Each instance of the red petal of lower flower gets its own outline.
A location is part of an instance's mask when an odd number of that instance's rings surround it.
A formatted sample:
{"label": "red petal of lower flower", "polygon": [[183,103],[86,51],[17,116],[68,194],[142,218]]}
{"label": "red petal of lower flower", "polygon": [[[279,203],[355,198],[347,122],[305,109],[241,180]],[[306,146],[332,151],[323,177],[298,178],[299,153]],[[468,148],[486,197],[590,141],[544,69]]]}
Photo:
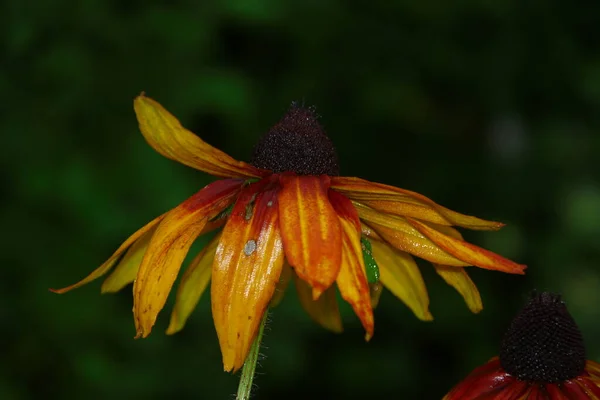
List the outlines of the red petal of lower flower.
{"label": "red petal of lower flower", "polygon": [[448,236],[429,226],[423,223],[407,217],[407,221],[420,232],[431,240],[437,245],[444,250],[455,257],[471,265],[477,266],[481,268],[517,274],[524,274],[525,266],[514,262],[489,251],[469,243],[465,241]]}
{"label": "red petal of lower flower", "polygon": [[217,181],[207,186],[178,206],[167,214],[156,229],[140,266],[133,290],[134,296],[134,318],[138,337],[145,337],[149,335],[158,314],[163,307],[183,261],[190,247],[209,219],[214,217],[230,203],[238,193],[243,181],[230,179]]}
{"label": "red petal of lower flower", "polygon": [[281,176],[280,181],[282,185],[279,195],[279,210],[281,231],[286,258],[299,277],[309,283],[313,288],[313,297],[317,297],[335,281],[340,267],[342,249],[340,223],[337,215],[329,201],[327,193],[329,185],[329,177],[325,176],[318,177],[312,176],[289,176]]}
{"label": "red petal of lower flower", "polygon": [[211,291],[212,313],[221,348],[225,371],[238,370],[243,364],[256,335],[263,315],[270,302],[280,278],[284,257],[278,222],[278,213],[276,191],[272,189],[260,194],[260,182],[244,190],[239,198],[225,227],[217,248],[213,265]]}
{"label": "red petal of lower flower", "polygon": [[[520,397],[514,396],[524,393],[527,389],[527,383],[519,381],[504,371],[501,366],[498,358],[496,356],[487,363],[477,368],[447,394],[442,400],[482,400],[511,399],[515,400]],[[498,397],[504,395],[507,397]]]}

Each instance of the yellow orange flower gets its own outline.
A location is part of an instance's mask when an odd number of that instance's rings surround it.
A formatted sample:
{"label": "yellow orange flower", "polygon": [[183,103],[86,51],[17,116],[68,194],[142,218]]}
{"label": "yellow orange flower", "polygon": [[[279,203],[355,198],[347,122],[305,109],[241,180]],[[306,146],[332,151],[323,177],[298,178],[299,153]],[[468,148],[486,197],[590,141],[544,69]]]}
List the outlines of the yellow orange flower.
{"label": "yellow orange flower", "polygon": [[432,320],[426,288],[413,256],[430,261],[440,276],[460,292],[472,311],[477,312],[482,308],[479,293],[463,267],[472,266],[521,275],[526,267],[466,242],[453,226],[482,230],[497,230],[503,225],[454,212],[417,193],[357,178],[339,176],[336,152],[312,110],[293,104],[289,111],[258,143],[251,164],[238,161],[206,143],[182,126],[179,121],[158,103],[142,94],[133,102],[142,135],[156,151],[168,158],[223,179],[215,181],[172,210],[158,217],[136,232],[103,264],[80,282],[54,292],[63,293],[87,283],[114,269],[102,286],[103,292],[114,292],[133,281],[134,317],[138,337],[146,337],[150,332],[165,302],[191,244],[201,234],[224,226],[222,230],[191,263],[181,279],[168,331],[173,334],[181,329],[210,281],[212,312],[221,348],[225,371],[236,370],[242,366],[266,308],[279,302],[288,282],[293,279],[301,303],[312,318],[328,329],[338,332],[343,330],[334,287],[353,308],[365,329],[367,341],[374,333],[373,309],[383,285],[410,307],[419,319]]}
{"label": "yellow orange flower", "polygon": [[475,370],[445,396],[444,400],[600,400],[600,364],[586,359],[582,335],[559,296],[548,293],[542,293],[532,298],[529,302],[513,321],[503,341],[499,358],[495,357]]}

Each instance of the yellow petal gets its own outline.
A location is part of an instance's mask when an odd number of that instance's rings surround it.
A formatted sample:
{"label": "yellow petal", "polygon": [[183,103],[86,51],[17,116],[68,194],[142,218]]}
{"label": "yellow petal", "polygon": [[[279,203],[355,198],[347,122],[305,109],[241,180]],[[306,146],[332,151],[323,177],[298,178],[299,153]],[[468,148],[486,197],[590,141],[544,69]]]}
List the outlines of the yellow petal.
{"label": "yellow petal", "polygon": [[293,273],[296,289],[300,303],[304,309],[313,320],[324,328],[336,333],[341,333],[343,329],[342,321],[336,296],[335,286],[331,286],[323,292],[317,300],[313,300],[312,291],[312,287],[301,279],[295,273]]}
{"label": "yellow petal", "polygon": [[354,202],[356,208],[361,219],[367,222],[369,227],[375,230],[377,234],[396,248],[414,255],[434,263],[457,266],[467,266],[469,264],[448,253],[412,226],[404,217],[382,214],[370,208],[358,203]]}
{"label": "yellow petal", "polygon": [[[524,274],[525,265],[518,264],[499,255],[474,245],[463,240],[452,237],[445,234],[424,223],[408,218],[407,221],[420,232],[431,240],[442,249],[457,258],[465,262],[469,265],[473,265],[481,268],[509,273],[520,274]],[[441,264],[448,264],[441,262]]]}
{"label": "yellow petal", "polygon": [[221,349],[225,371],[237,371],[244,363],[258,330],[260,323],[278,284],[284,260],[283,246],[279,229],[276,190],[273,189],[260,193],[260,182],[243,190],[222,233],[216,252],[212,270],[211,299],[213,318]]}
{"label": "yellow petal", "polygon": [[191,262],[182,277],[178,287],[175,305],[171,315],[170,322],[166,332],[168,334],[173,334],[179,332],[184,326],[190,315],[197,305],[211,278],[211,269],[220,235],[216,235]]}
{"label": "yellow petal", "polygon": [[140,266],[133,290],[134,296],[134,319],[137,333],[136,337],[147,337],[150,333],[158,314],[163,307],[183,261],[192,243],[202,231],[208,220],[215,216],[232,202],[244,181],[233,180],[220,180],[208,185],[167,214],[156,229]]}
{"label": "yellow petal", "polygon": [[373,208],[394,214],[402,216],[406,216],[446,225],[455,225],[475,230],[496,230],[505,225],[501,223],[485,220],[472,216],[464,215],[441,206],[425,196],[418,193],[392,186],[367,181],[359,178],[347,177],[332,177],[331,188],[344,194],[351,199],[362,202],[374,201]]}
{"label": "yellow petal", "polygon": [[461,294],[470,310],[474,313],[479,313],[483,308],[481,297],[477,287],[471,279],[465,269],[460,267],[453,267],[437,264],[433,264],[436,271],[444,280],[449,285],[456,289]]}
{"label": "yellow petal", "polygon": [[361,243],[361,226],[358,214],[349,199],[335,191],[330,191],[329,198],[331,203],[339,217],[342,235],[342,255],[341,266],[336,281],[342,298],[350,304],[361,322],[366,332],[365,339],[370,340],[374,331],[374,319],[371,305],[370,290],[366,275]]}
{"label": "yellow petal", "polygon": [[279,194],[279,210],[281,231],[286,258],[299,277],[310,284],[313,289],[313,297],[316,298],[335,281],[340,267],[342,249],[340,224],[336,213],[329,201],[328,196],[329,176],[281,176],[282,189]]}
{"label": "yellow petal", "polygon": [[130,236],[113,254],[112,256],[99,267],[86,277],[80,281],[72,285],[59,289],[50,289],[52,292],[60,294],[64,293],[84,285],[106,274],[115,264],[119,259],[121,255],[137,241],[148,232],[154,229],[157,224],[163,219],[166,214],[163,214],[150,222]]}
{"label": "yellow petal", "polygon": [[147,232],[130,247],[112,272],[104,281],[101,287],[101,293],[113,293],[119,291],[128,284],[133,282],[137,275],[138,270],[156,227]]}
{"label": "yellow petal", "polygon": [[184,128],[179,121],[156,101],[141,94],[134,101],[134,107],[141,131],[146,140],[157,152],[166,157],[191,167],[208,173],[215,176],[229,178],[253,178],[265,175],[266,171],[260,170],[247,163],[235,160],[230,156],[206,143],[193,133]]}
{"label": "yellow petal", "polygon": [[383,291],[383,286],[380,281],[369,285],[370,289],[370,291],[371,307],[374,309],[378,306],[381,295]]}
{"label": "yellow petal", "polygon": [[281,273],[279,281],[276,287],[275,292],[271,300],[269,307],[273,308],[280,304],[283,299],[293,273],[291,268],[287,262],[284,262]]}
{"label": "yellow petal", "polygon": [[429,310],[429,299],[426,287],[419,269],[414,260],[409,254],[396,250],[384,243],[373,240],[371,242],[373,255],[380,269],[380,280],[385,287],[389,290],[409,307],[420,320],[432,320],[433,318]]}

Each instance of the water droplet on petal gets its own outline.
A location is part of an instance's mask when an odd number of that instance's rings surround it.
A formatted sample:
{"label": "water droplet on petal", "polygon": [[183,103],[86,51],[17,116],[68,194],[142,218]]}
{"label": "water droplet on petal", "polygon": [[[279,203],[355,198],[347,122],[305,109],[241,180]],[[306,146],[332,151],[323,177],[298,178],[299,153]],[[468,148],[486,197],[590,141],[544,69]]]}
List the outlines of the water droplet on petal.
{"label": "water droplet on petal", "polygon": [[257,245],[255,240],[251,239],[252,240],[247,241],[244,247],[244,252],[246,256],[250,256],[256,249]]}

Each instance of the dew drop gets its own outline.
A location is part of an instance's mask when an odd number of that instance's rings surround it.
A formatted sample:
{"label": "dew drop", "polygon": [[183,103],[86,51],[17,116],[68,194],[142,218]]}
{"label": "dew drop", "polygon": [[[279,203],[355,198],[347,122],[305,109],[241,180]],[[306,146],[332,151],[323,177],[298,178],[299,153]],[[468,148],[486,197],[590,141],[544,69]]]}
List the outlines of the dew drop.
{"label": "dew drop", "polygon": [[250,256],[256,249],[257,245],[255,240],[251,239],[252,240],[247,241],[244,247],[244,252],[246,256]]}
{"label": "dew drop", "polygon": [[269,202],[268,200],[267,206],[270,207],[273,205],[273,201],[271,199]]}

